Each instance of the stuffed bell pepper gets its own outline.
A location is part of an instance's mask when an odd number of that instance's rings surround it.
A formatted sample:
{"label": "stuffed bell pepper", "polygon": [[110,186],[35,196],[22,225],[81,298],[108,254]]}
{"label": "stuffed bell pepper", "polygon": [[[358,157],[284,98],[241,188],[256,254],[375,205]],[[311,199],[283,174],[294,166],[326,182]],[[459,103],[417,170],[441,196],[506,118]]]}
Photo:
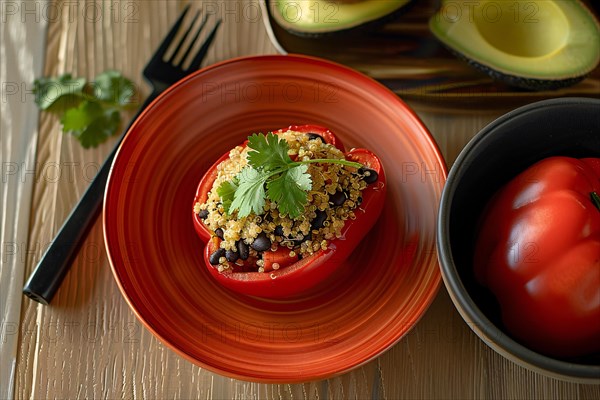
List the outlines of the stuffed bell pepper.
{"label": "stuffed bell pepper", "polygon": [[253,134],[243,143],[222,156],[206,173],[199,183],[193,206],[193,220],[196,231],[205,244],[204,255],[206,265],[211,273],[222,285],[240,293],[266,298],[285,299],[307,293],[326,281],[340,266],[376,222],[382,210],[385,197],[385,176],[381,162],[375,154],[365,149],[352,149],[346,153],[340,139],[328,129],[312,125],[290,127],[266,134]]}

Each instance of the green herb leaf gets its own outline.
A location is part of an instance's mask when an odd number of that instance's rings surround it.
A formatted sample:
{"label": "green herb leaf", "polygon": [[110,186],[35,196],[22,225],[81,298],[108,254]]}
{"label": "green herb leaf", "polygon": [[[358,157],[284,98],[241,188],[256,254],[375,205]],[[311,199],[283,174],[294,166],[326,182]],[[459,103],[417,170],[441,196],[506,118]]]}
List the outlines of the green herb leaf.
{"label": "green herb leaf", "polygon": [[248,152],[248,163],[256,169],[261,169],[266,171],[270,171],[285,167],[292,162],[288,154],[289,147],[285,139],[281,139],[276,135],[272,133],[265,135],[259,134],[254,134],[248,138],[248,147],[255,151]]}
{"label": "green herb leaf", "polygon": [[248,147],[254,150],[248,152],[247,160],[249,165],[244,168],[236,177],[234,181],[222,183],[217,190],[225,209],[228,214],[238,210],[238,217],[244,217],[253,212],[257,215],[261,215],[267,198],[276,204],[280,212],[294,218],[301,215],[307,202],[308,192],[312,187],[312,180],[307,168],[309,163],[334,163],[360,169],[361,164],[343,159],[314,159],[299,161],[292,161],[288,154],[289,147],[285,139],[281,139],[271,132],[267,135],[257,134],[251,135],[248,139]]}
{"label": "green herb leaf", "polygon": [[263,209],[265,202],[265,192],[264,185],[270,174],[263,171],[259,171],[250,167],[245,167],[237,176],[239,185],[235,192],[233,200],[229,208],[231,212],[238,210],[238,217],[244,217],[249,215],[253,212],[257,215],[263,214]]}
{"label": "green herb leaf", "polygon": [[63,125],[63,132],[71,134],[78,139],[84,148],[96,147],[118,131],[121,120],[120,111],[133,104],[131,100],[134,93],[134,86],[132,82],[124,77],[117,71],[110,70],[98,75],[94,82],[88,82],[83,78],[73,78],[71,74],[65,74],[55,78],[38,78],[34,83],[35,100],[40,108],[58,114]]}
{"label": "green herb leaf", "polygon": [[78,106],[83,99],[83,91],[87,81],[83,78],[73,78],[71,74],[65,74],[55,78],[40,78],[35,80],[33,91],[35,95],[35,102],[41,109],[56,113],[61,113],[70,108]]}
{"label": "green herb leaf", "polygon": [[72,131],[78,132],[83,130],[96,118],[102,114],[102,107],[96,103],[87,101],[82,101],[77,108],[72,108],[66,111],[61,119],[61,123],[63,124],[63,131],[66,133]]}
{"label": "green herb leaf", "polygon": [[134,86],[132,82],[124,77],[117,71],[113,70],[110,70],[97,75],[93,83],[93,96],[100,100],[113,105],[124,106],[129,104],[134,93]]}
{"label": "green herb leaf", "polygon": [[226,181],[222,182],[220,186],[216,189],[217,193],[220,198],[226,213],[230,215],[230,210],[234,197],[236,190],[237,192],[239,181],[235,178],[231,181]]}
{"label": "green herb leaf", "polygon": [[276,178],[267,183],[267,195],[269,199],[277,204],[280,213],[289,215],[291,218],[295,218],[302,214],[305,205],[307,201],[307,192],[311,189],[312,185],[311,176],[307,173],[308,165],[299,165],[289,169]]}
{"label": "green herb leaf", "polygon": [[120,122],[120,115],[118,111],[114,109],[105,109],[96,102],[92,102],[85,100],[78,107],[67,110],[61,119],[63,126],[63,132],[70,133],[76,137],[84,148],[96,147],[103,142],[117,130]]}
{"label": "green herb leaf", "polygon": [[596,208],[600,211],[600,195],[597,195],[599,194],[595,192],[591,192],[590,196],[592,201]]}

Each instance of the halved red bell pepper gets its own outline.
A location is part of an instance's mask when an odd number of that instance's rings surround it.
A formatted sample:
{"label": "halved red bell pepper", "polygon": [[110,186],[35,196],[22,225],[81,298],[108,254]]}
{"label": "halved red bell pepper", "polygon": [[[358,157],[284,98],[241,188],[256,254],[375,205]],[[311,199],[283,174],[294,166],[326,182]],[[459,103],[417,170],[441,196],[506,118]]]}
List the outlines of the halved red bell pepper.
{"label": "halved red bell pepper", "polygon": [[[384,169],[378,157],[367,149],[353,149],[345,153],[346,159],[360,163],[379,174],[376,183],[368,185],[362,192],[362,203],[355,211],[356,219],[346,221],[340,239],[330,240],[327,250],[320,250],[304,258],[290,257],[288,248],[280,248],[272,254],[264,253],[265,272],[235,272],[234,267],[221,272],[209,262],[210,255],[218,249],[219,241],[212,239],[215,235],[204,224],[198,214],[193,212],[193,221],[195,229],[201,239],[206,243],[204,251],[205,264],[212,276],[225,287],[243,294],[266,298],[279,299],[291,298],[313,291],[335,273],[376,222],[383,208],[386,190]],[[328,129],[314,125],[293,126],[273,132],[277,134],[290,130],[303,133],[319,135],[323,140],[344,152],[344,147],[339,138]],[[205,202],[217,176],[217,165],[228,158],[229,152],[218,159],[202,178],[198,186],[194,202]],[[278,264],[278,269],[273,269],[274,262]]]}
{"label": "halved red bell pepper", "polygon": [[476,279],[493,292],[500,304],[503,322],[514,337],[532,349],[551,356],[574,357],[600,352],[600,204],[595,204],[600,194],[600,158],[577,159],[565,157],[549,157],[535,164],[508,183],[491,201],[485,210],[477,243],[474,264]]}

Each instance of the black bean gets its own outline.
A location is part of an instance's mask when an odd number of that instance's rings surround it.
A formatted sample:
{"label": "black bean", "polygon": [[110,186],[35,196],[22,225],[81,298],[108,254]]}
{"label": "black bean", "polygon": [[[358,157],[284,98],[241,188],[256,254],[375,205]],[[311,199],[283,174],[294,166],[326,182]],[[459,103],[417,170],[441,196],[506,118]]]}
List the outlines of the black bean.
{"label": "black bean", "polygon": [[203,219],[203,220],[207,218],[209,213],[208,210],[202,209],[204,210],[200,210],[198,213],[199,218]]}
{"label": "black bean", "polygon": [[317,210],[316,213],[316,217],[312,220],[311,225],[311,230],[321,229],[324,225],[324,223],[327,218],[327,214],[326,212],[321,210]]}
{"label": "black bean", "polygon": [[319,139],[322,143],[326,143],[325,139],[320,135],[316,133],[310,132],[311,133],[307,133],[309,140]]}
{"label": "black bean", "polygon": [[247,244],[242,240],[240,240],[236,242],[236,244],[239,256],[242,260],[244,260],[248,259],[249,255],[249,248]]}
{"label": "black bean", "polygon": [[359,206],[360,206],[361,202],[362,204],[363,198],[359,196],[356,201],[356,205]]}
{"label": "black bean", "polygon": [[372,184],[376,182],[378,178],[378,174],[375,170],[368,168],[363,168],[365,167],[358,169],[358,173],[362,176],[362,179],[368,184]]}
{"label": "black bean", "polygon": [[257,251],[265,251],[271,248],[271,243],[264,232],[257,236],[251,245],[252,248]]}
{"label": "black bean", "polygon": [[223,240],[224,238],[224,233],[223,229],[219,228],[218,227],[215,231],[215,235],[219,238]]}
{"label": "black bean", "polygon": [[330,203],[334,206],[342,206],[345,201],[347,197],[345,193],[341,191],[336,191],[334,194],[329,196],[329,203]]}
{"label": "black bean", "polygon": [[227,250],[225,254],[227,261],[231,262],[235,262],[237,261],[239,257],[239,253],[235,251],[231,250]]}
{"label": "black bean", "polygon": [[274,234],[277,236],[283,236],[283,227],[281,225],[277,225],[274,230]]}
{"label": "black bean", "polygon": [[214,265],[218,265],[219,263],[220,258],[225,256],[226,251],[222,248],[220,248],[211,254],[209,260],[210,264]]}

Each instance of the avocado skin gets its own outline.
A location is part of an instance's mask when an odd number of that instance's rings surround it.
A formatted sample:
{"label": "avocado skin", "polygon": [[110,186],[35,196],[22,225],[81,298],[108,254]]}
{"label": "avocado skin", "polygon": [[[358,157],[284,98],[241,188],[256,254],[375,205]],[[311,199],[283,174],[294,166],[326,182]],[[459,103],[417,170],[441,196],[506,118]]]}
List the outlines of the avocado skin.
{"label": "avocado skin", "polygon": [[[308,39],[326,37],[331,37],[343,34],[355,33],[358,34],[377,29],[389,22],[393,21],[408,11],[413,7],[417,0],[411,0],[398,9],[380,18],[352,27],[325,32],[307,32],[299,30],[294,30],[284,26],[280,25],[273,19],[273,23],[275,24],[287,32],[296,36]],[[269,6],[267,5],[268,12],[271,14],[273,12]]]}
{"label": "avocado skin", "polygon": [[522,77],[503,73],[473,60],[447,46],[443,46],[455,56],[464,61],[474,68],[488,75],[493,79],[504,83],[512,87],[519,88],[531,91],[541,91],[556,90],[571,86],[582,81],[588,75],[577,76],[559,80],[548,80]]}

